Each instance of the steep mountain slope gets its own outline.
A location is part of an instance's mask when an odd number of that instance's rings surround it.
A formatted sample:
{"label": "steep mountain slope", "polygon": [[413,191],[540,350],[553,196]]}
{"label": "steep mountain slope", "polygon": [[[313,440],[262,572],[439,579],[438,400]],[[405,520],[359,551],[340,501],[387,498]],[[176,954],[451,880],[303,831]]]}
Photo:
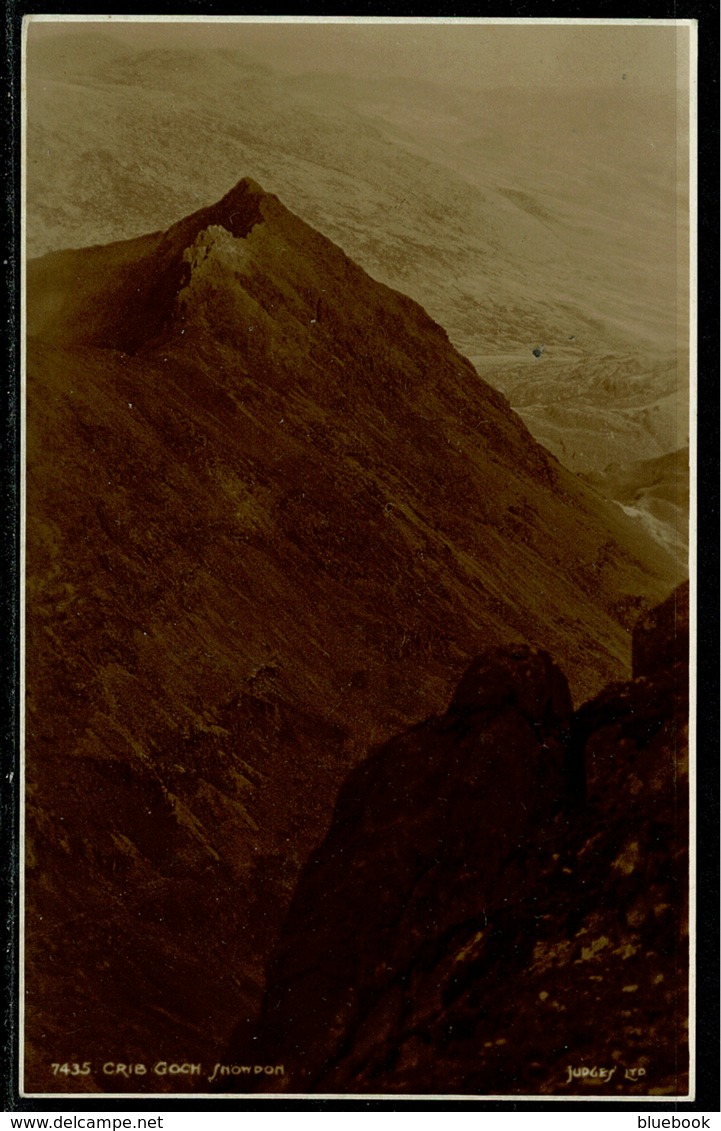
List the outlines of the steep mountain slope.
{"label": "steep mountain slope", "polygon": [[48,1079],[50,1060],[94,1064],[80,1085],[91,1090],[179,1088],[189,1081],[104,1077],[104,1061],[215,1060],[238,1016],[258,1007],[264,964],[302,862],[326,830],[338,783],[369,746],[439,708],[472,655],[510,638],[548,649],[565,666],[575,696],[586,696],[627,671],[634,616],[674,585],[676,562],[658,551],[630,519],[557,464],[419,306],[366,276],[342,251],[246,179],[219,201],[166,230],[119,244],[51,254],[28,264],[27,629],[28,915],[28,1086],[33,1090],[76,1089],[77,1079]]}
{"label": "steep mountain slope", "polygon": [[487,650],[468,668],[445,714],[427,720],[375,750],[343,783],[329,835],[304,867],[271,973],[258,1030],[242,1025],[225,1059],[229,1072],[218,1078],[221,1088],[243,1090],[243,1076],[231,1075],[234,1064],[282,1062],[284,1074],[254,1080],[255,1090],[323,1093],[665,1095],[687,1093],[688,847],[687,809],[688,587],[640,623],[634,635],[634,681],[611,686],[573,715],[565,678],[545,653],[518,646]]}
{"label": "steep mountain slope", "polygon": [[[351,79],[341,74],[288,76],[252,60],[242,29],[228,29],[228,49],[155,47],[96,32],[30,43],[28,54],[28,240],[31,253],[122,238],[158,227],[216,197],[243,166],[293,205],[304,219],[334,239],[368,272],[419,300],[484,377],[508,395],[536,437],[572,469],[601,469],[631,449],[639,459],[656,457],[688,443],[688,371],[685,310],[687,224],[681,114],[673,84],[654,94],[624,82],[606,90],[523,89],[463,90],[407,79]],[[530,351],[543,343],[547,352],[537,365]]]}

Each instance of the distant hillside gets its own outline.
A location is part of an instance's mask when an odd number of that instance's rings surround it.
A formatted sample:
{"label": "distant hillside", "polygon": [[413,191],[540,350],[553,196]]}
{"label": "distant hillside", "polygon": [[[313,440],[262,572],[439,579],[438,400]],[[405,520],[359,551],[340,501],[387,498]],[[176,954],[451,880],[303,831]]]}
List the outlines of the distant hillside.
{"label": "distant hillside", "polygon": [[624,511],[643,525],[653,537],[681,562],[687,558],[688,549],[689,477],[689,448],[685,447],[653,460],[640,460],[627,464],[610,464],[603,473],[588,473],[583,477],[608,498],[617,501]]}

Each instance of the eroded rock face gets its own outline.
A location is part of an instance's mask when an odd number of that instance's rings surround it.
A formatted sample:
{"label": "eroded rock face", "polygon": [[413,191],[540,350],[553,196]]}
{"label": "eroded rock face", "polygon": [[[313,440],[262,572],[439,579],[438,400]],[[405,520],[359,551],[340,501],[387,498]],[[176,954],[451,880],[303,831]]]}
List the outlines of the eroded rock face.
{"label": "eroded rock face", "polygon": [[426,1094],[670,1094],[685,1091],[686,943],[686,683],[681,662],[629,683],[612,685],[573,716],[566,681],[547,655],[527,647],[493,648],[477,658],[464,675],[448,710],[385,744],[350,774],[341,790],[329,836],[302,873],[270,977],[259,1027],[253,1034],[238,1028],[228,1062],[284,1063],[285,1075],[255,1085],[261,1091]]}

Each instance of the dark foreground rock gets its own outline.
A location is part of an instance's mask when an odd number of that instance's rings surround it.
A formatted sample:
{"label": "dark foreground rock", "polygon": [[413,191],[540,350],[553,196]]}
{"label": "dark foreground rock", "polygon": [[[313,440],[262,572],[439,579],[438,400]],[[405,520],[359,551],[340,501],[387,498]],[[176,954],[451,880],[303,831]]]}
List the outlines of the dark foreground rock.
{"label": "dark foreground rock", "polygon": [[[283,1065],[284,1073],[255,1083],[259,1091],[428,1094],[680,1094],[686,1091],[687,941],[687,847],[686,664],[680,659],[630,682],[612,685],[572,716],[566,679],[545,653],[522,647],[488,650],[469,667],[445,716],[430,719],[380,747],[345,780],[329,835],[302,873],[270,977],[258,1030],[238,1029],[226,1062]],[[643,628],[645,643],[658,656],[672,657],[665,605]],[[238,1088],[239,1077],[227,1074],[220,1086]]]}
{"label": "dark foreground rock", "polygon": [[655,675],[671,668],[678,663],[687,664],[689,649],[689,582],[685,581],[664,602],[641,617],[634,628],[632,640],[632,661],[634,677]]}

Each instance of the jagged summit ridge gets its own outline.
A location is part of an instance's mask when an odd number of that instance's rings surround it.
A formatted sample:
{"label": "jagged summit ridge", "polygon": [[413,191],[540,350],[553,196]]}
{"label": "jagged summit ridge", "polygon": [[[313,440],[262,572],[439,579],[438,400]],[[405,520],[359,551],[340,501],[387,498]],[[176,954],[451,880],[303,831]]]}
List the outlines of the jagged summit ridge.
{"label": "jagged summit ridge", "polygon": [[[197,211],[163,231],[109,245],[55,252],[30,262],[28,271],[29,303],[28,332],[31,337],[51,339],[58,345],[109,348],[132,354],[166,342],[163,331],[178,324],[177,299],[190,283],[194,249],[201,242],[231,246],[218,230],[228,231],[230,240],[258,243],[261,254],[254,256],[255,275],[263,274],[264,282],[250,289],[251,297],[277,320],[290,311],[306,325],[315,324],[334,307],[333,332],[353,317],[356,307],[388,305],[389,314],[381,314],[384,334],[397,333],[406,319],[397,310],[402,307],[424,332],[431,331],[447,342],[447,335],[416,302],[372,280],[338,246],[289,211],[274,194],[265,192],[255,180],[246,176],[216,203]],[[234,290],[236,248],[233,254],[214,257],[227,268],[212,283],[214,293]],[[218,322],[230,313],[220,297]],[[212,317],[204,329],[212,334],[218,329]],[[187,294],[183,316],[188,314]]]}
{"label": "jagged summit ridge", "polygon": [[264,218],[264,212],[272,199],[277,210],[283,207],[250,178],[242,178],[218,203],[201,209],[163,231],[114,244],[51,253],[28,264],[28,290],[42,293],[41,301],[29,302],[28,334],[32,337],[50,338],[65,345],[87,345],[133,353],[153,339],[172,314],[177,295],[187,280],[186,253],[203,231],[214,225],[226,229],[235,239],[244,239]]}

